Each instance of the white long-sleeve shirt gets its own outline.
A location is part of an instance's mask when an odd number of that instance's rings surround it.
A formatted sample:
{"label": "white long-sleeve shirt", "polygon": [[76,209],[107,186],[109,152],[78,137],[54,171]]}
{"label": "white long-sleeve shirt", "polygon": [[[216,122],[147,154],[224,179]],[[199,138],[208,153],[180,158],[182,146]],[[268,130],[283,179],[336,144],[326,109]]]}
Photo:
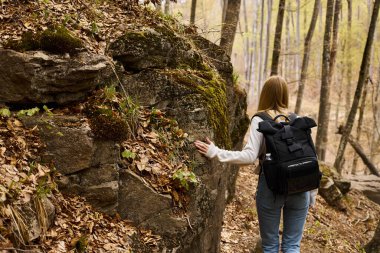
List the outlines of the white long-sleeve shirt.
{"label": "white long-sleeve shirt", "polygon": [[[263,134],[257,131],[259,123],[263,120],[259,117],[253,117],[250,127],[249,131],[249,135],[247,143],[241,151],[232,151],[221,149],[216,146],[212,142],[209,146],[206,156],[209,158],[217,158],[220,162],[224,162],[242,165],[246,165],[253,164],[263,150],[265,145],[264,140]],[[310,205],[314,207],[316,197],[318,189],[310,191]]]}

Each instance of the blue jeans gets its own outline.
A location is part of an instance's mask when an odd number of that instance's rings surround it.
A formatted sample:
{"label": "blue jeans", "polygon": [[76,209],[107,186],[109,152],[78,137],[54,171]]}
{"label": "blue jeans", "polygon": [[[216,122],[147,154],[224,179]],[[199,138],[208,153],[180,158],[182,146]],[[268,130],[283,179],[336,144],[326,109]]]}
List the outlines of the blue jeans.
{"label": "blue jeans", "polygon": [[309,204],[310,193],[307,192],[285,196],[283,195],[274,195],[273,193],[268,187],[263,174],[261,174],[256,195],[256,200],[262,246],[264,253],[279,253],[279,228],[281,216],[281,209],[283,213],[283,231],[281,247],[282,252],[287,253],[295,253],[300,252],[300,244],[308,210]]}

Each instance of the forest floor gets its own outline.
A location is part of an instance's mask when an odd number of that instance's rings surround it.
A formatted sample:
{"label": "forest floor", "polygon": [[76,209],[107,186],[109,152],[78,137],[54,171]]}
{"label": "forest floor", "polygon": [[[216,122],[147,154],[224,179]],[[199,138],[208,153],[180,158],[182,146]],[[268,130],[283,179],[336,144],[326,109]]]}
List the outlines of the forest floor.
{"label": "forest floor", "polygon": [[[350,206],[346,212],[337,211],[326,203],[322,197],[318,195],[315,207],[310,209],[304,231],[303,238],[301,245],[301,252],[314,253],[336,253],[365,252],[362,248],[372,238],[380,216],[380,205],[377,204],[370,200],[359,191],[352,190],[345,196]],[[260,237],[259,230],[255,196],[258,179],[258,175],[254,174],[255,165],[240,168],[236,184],[236,193],[235,197],[225,210],[221,244],[221,253],[249,253],[253,252]],[[247,113],[252,116],[255,111],[253,106],[249,106]]]}
{"label": "forest floor", "polygon": [[[303,240],[301,246],[301,252],[316,253],[322,252],[333,253],[364,252],[362,248],[372,237],[380,216],[380,206],[370,200],[357,190],[353,190],[348,193],[346,197],[350,205],[349,209],[345,212],[338,211],[331,207],[318,195],[315,207],[310,209],[305,227]],[[241,167],[237,181],[236,188],[236,195],[232,202],[227,206],[224,216],[221,245],[221,253],[245,253],[252,252],[259,238],[259,233],[258,222],[255,199],[255,195],[258,178],[253,172],[253,166]]]}

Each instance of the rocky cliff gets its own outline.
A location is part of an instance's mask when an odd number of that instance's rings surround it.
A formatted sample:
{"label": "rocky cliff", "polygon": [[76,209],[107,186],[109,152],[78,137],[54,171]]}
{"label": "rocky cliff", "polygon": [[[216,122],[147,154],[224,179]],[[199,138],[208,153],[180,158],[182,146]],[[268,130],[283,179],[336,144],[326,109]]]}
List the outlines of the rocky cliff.
{"label": "rocky cliff", "polygon": [[0,102],[15,112],[21,108],[44,107],[46,113],[38,113],[31,116],[19,116],[23,123],[29,129],[37,129],[46,148],[39,154],[43,163],[54,167],[60,174],[58,182],[59,188],[63,193],[82,196],[97,209],[109,215],[116,215],[131,221],[136,227],[149,229],[162,237],[160,249],[175,252],[219,252],[223,212],[227,202],[233,195],[238,167],[209,161],[197,153],[192,144],[195,139],[212,138],[218,146],[230,149],[241,149],[243,135],[249,123],[246,113],[246,97],[234,82],[232,65],[228,56],[217,46],[171,19],[163,19],[148,11],[157,22],[146,24],[131,23],[123,33],[108,44],[105,55],[82,49],[74,50],[64,54],[39,50],[17,52],[11,49],[0,49]]}

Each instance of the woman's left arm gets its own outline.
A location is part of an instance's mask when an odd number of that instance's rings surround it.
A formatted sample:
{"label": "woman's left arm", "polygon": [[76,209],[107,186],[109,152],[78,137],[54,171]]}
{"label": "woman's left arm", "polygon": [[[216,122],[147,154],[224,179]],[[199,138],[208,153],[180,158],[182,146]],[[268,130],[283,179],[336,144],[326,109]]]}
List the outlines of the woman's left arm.
{"label": "woman's left arm", "polygon": [[242,151],[233,151],[221,149],[219,148],[206,137],[206,143],[198,140],[194,143],[199,152],[209,158],[217,158],[221,162],[225,162],[237,164],[252,164],[257,158],[264,138],[262,134],[257,131],[259,121],[263,121],[258,117],[254,117],[252,120],[249,132],[249,136],[248,141]]}

